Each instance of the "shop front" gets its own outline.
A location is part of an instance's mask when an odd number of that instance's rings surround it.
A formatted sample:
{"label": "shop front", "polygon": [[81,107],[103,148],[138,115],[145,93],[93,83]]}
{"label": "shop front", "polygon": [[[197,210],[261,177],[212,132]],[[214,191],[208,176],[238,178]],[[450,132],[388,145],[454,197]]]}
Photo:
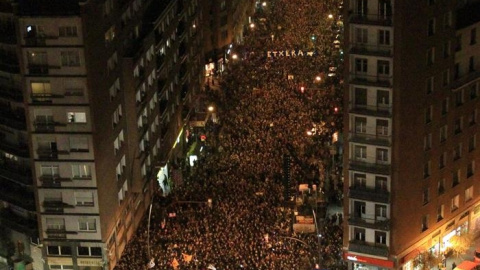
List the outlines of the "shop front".
{"label": "shop front", "polygon": [[385,270],[390,269],[394,267],[394,262],[389,260],[382,259],[358,255],[346,252],[344,254],[344,258],[348,263],[348,270]]}

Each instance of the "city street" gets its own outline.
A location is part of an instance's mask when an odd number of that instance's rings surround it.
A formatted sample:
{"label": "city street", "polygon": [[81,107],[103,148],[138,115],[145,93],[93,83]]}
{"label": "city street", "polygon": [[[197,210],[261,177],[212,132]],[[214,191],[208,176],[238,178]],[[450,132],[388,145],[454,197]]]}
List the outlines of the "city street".
{"label": "city street", "polygon": [[[223,74],[217,74],[214,85],[207,79],[205,93],[210,103],[214,104],[219,121],[206,123],[209,134],[204,142],[208,151],[193,167],[184,168],[184,182],[175,184],[165,199],[160,190],[155,198],[148,230],[148,212],[142,228],[127,246],[120,262],[115,269],[252,269],[347,269],[341,260],[342,232],[340,203],[343,189],[338,164],[332,150],[334,134],[342,129],[342,52],[339,45],[341,32],[339,1],[291,0],[272,0],[258,3],[252,22],[246,25],[245,37],[242,44],[234,44],[227,58],[227,71]],[[319,197],[326,206],[325,213],[318,217],[313,214],[316,233],[294,232],[295,214],[291,203],[296,201],[300,184],[307,186],[309,196],[315,196],[314,211]]]}

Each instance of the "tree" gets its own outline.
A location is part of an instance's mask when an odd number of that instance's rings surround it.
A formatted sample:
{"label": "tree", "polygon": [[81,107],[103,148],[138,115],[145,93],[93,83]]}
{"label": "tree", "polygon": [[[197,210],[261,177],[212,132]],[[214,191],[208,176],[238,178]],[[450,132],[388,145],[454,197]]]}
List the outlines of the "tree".
{"label": "tree", "polygon": [[415,259],[413,261],[413,265],[415,269],[422,270],[428,270],[433,269],[433,268],[438,266],[442,261],[443,260],[434,254],[428,251],[424,251],[420,253],[419,253]]}
{"label": "tree", "polygon": [[466,232],[459,235],[455,235],[451,237],[449,241],[451,245],[450,249],[454,255],[458,256],[464,254],[467,252],[473,243],[474,238],[472,234],[470,232]]}

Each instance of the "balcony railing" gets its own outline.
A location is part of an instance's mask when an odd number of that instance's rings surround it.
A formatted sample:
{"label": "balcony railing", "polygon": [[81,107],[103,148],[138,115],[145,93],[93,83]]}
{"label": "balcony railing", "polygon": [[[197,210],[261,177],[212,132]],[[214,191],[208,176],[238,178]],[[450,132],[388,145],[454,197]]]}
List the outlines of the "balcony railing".
{"label": "balcony railing", "polygon": [[43,202],[43,207],[45,208],[45,212],[48,213],[64,213],[64,209],[67,208],[74,208],[74,206],[72,205],[67,204],[60,200],[55,200],[45,199]]}
{"label": "balcony railing", "polygon": [[72,180],[73,179],[62,177],[59,176],[61,175],[43,175],[39,177],[39,179],[42,183],[42,187],[61,187],[61,183],[64,182],[71,182]]}
{"label": "balcony railing", "polygon": [[69,152],[64,150],[58,150],[48,149],[38,148],[37,151],[38,157],[41,159],[54,160],[58,159],[59,154],[60,155],[64,155],[69,154]]}
{"label": "balcony railing", "polygon": [[362,215],[362,216],[355,214],[354,214],[348,219],[349,225],[362,227],[381,230],[387,231],[390,230],[390,220],[385,218],[377,217],[373,215]]}
{"label": "balcony railing", "polygon": [[355,240],[350,240],[348,250],[352,252],[367,254],[384,257],[388,257],[389,253],[389,251],[388,246],[387,246],[383,244],[371,243],[363,241]]}
{"label": "balcony railing", "polygon": [[360,13],[359,13],[351,11],[349,12],[351,13],[349,17],[350,23],[367,24],[371,25],[392,26],[393,22],[393,15],[376,14]]}
{"label": "balcony railing", "polygon": [[349,169],[357,171],[373,173],[378,174],[389,175],[391,171],[391,166],[390,164],[386,164],[379,161],[375,162],[368,162],[364,160],[353,159],[349,159]]}
{"label": "balcony railing", "polygon": [[390,193],[386,190],[372,188],[351,186],[349,190],[349,197],[351,198],[370,201],[377,202],[388,203],[390,198]]}
{"label": "balcony railing", "polygon": [[376,134],[371,134],[363,133],[351,132],[349,135],[349,140],[352,142],[360,143],[365,144],[371,144],[381,146],[390,146],[391,144],[391,136],[382,135]]}
{"label": "balcony railing", "polygon": [[350,109],[350,112],[355,113],[368,115],[384,117],[390,117],[392,114],[392,107],[388,104],[367,105],[363,104],[357,104],[352,102],[351,101],[349,105]]}
{"label": "balcony railing", "polygon": [[385,45],[372,45],[361,43],[353,43],[352,45],[351,43],[350,53],[353,54],[364,55],[379,56],[388,57],[393,56],[393,46]]}
{"label": "balcony railing", "polygon": [[33,65],[33,64],[28,66],[29,72],[29,74],[40,75],[48,75],[49,73],[49,67],[47,64],[43,65]]}
{"label": "balcony railing", "polygon": [[350,76],[350,83],[353,84],[371,86],[383,87],[390,88],[392,85],[392,76],[388,75],[379,75],[381,74],[373,75],[369,75],[362,73],[351,73]]}

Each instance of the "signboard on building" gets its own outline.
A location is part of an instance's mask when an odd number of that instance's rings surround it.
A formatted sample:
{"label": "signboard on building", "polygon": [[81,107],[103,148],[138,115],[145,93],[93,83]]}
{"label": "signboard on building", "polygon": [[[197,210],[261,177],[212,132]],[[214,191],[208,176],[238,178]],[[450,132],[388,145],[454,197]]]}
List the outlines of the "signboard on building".
{"label": "signboard on building", "polygon": [[394,265],[393,261],[375,258],[357,255],[355,254],[345,252],[344,255],[344,259],[347,260],[354,262],[369,264],[382,267],[388,268],[392,268],[395,266]]}

